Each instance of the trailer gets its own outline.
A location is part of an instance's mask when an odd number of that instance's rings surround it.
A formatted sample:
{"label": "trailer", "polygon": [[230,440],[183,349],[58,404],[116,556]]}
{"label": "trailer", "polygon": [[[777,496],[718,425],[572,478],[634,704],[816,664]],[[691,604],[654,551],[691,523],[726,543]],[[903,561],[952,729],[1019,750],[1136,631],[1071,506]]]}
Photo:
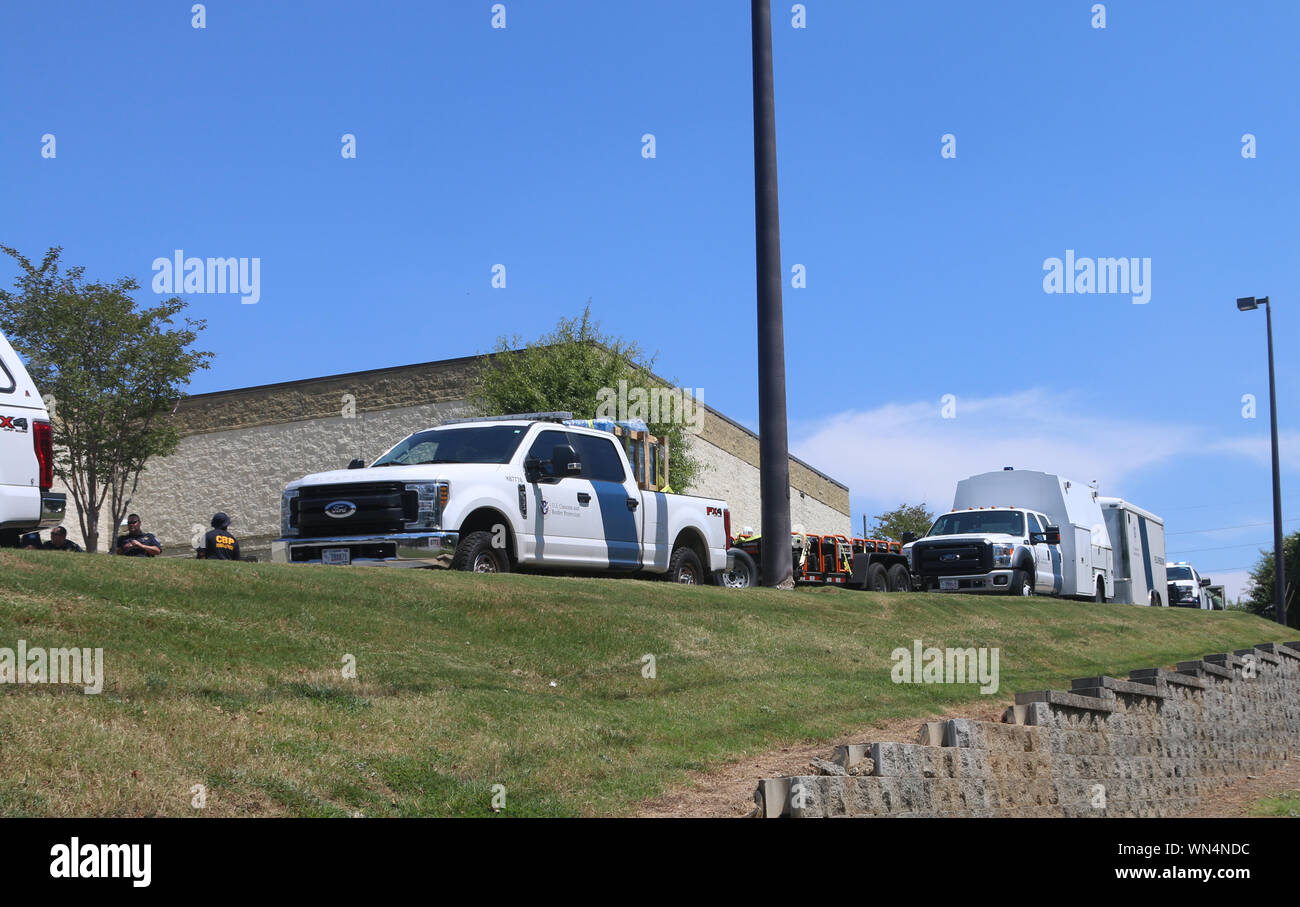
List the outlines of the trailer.
{"label": "trailer", "polygon": [[[791,533],[793,579],[796,585],[838,585],[865,590],[888,592],[909,591],[913,585],[905,557],[901,553],[901,544],[890,540],[850,537],[840,534]],[[734,569],[723,577],[723,584],[735,587],[756,586],[764,541],[760,535],[742,536],[734,540],[732,547]]]}
{"label": "trailer", "polygon": [[1120,498],[1099,497],[1098,501],[1114,553],[1115,601],[1141,605],[1166,606],[1171,603],[1166,596],[1167,576],[1164,522],[1160,517]]}

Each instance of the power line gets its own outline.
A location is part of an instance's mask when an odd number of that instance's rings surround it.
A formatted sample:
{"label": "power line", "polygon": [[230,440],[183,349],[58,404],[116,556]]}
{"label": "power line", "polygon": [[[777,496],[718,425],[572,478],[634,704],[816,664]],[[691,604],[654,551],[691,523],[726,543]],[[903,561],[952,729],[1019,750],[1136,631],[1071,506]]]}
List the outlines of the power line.
{"label": "power line", "polygon": [[[1272,498],[1243,499],[1200,505],[1195,505],[1176,508],[1161,508],[1161,513],[1172,513],[1206,509],[1247,504],[1272,503]],[[1293,496],[1282,499],[1289,503],[1300,502],[1300,496]]]}
{"label": "power line", "polygon": [[[1180,535],[1232,530],[1242,528],[1252,528],[1262,526],[1273,526],[1272,520],[1265,522],[1261,522],[1249,524],[1243,524],[1236,526],[1219,527],[1194,530],[1188,530],[1170,533],[1166,533],[1166,536]],[[1300,518],[1291,518],[1293,519],[1283,520],[1284,523],[1291,523],[1300,521]]]}
{"label": "power line", "polygon": [[1228,550],[1254,547],[1263,549],[1267,547],[1271,542],[1251,543],[1239,545],[1227,546],[1217,546],[1195,549],[1178,549],[1170,553],[1183,554],[1197,553],[1207,551]]}

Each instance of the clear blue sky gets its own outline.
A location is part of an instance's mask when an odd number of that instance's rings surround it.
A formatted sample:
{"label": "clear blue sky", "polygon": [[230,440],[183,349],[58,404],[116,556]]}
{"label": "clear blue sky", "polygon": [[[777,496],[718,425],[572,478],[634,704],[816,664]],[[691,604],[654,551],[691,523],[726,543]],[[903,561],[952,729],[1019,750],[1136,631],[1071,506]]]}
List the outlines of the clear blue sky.
{"label": "clear blue sky", "polygon": [[[1252,563],[1270,520],[1263,312],[1237,313],[1235,296],[1268,293],[1275,299],[1288,518],[1300,514],[1297,238],[1299,4],[1110,1],[1105,30],[1090,27],[1092,1],[888,3],[807,0],[807,29],[792,29],[787,1],[773,4],[791,448],[853,488],[854,520],[911,499],[946,508],[957,477],[1006,465],[1071,473],[1167,516],[1170,547],[1213,574]],[[659,353],[658,369],[734,418],[756,426],[752,153],[748,3],[506,0],[507,28],[490,28],[492,2],[208,2],[206,29],[191,28],[190,2],[55,2],[0,8],[0,240],[34,257],[56,244],[97,278],[134,274],[150,298],[151,261],[181,248],[189,255],[261,258],[261,301],[244,306],[232,295],[187,295],[216,361],[191,387],[201,392],[484,352],[504,333],[537,336],[590,299],[603,328]],[[1069,249],[1081,256],[1151,258],[1151,303],[1135,306],[1126,295],[1045,295],[1042,262]],[[1242,395],[1258,397],[1259,419],[1242,419]],[[788,286],[793,264],[807,266],[807,289]],[[507,265],[507,289],[490,288],[494,263]],[[356,160],[339,155],[344,132],[357,136]],[[940,157],[940,136],[955,134],[957,158]],[[957,398],[957,418],[939,418],[944,394]],[[1242,134],[1256,135],[1258,157],[1242,158]],[[641,157],[642,134],[656,136],[657,158]],[[42,135],[55,135],[57,157],[42,158]]]}

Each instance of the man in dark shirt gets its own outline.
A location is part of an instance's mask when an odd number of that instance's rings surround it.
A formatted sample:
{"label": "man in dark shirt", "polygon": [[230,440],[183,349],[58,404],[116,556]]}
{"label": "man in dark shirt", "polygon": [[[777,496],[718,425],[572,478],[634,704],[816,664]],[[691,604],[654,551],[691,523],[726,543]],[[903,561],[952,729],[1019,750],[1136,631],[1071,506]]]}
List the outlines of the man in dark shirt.
{"label": "man in dark shirt", "polygon": [[229,531],[228,527],[230,522],[228,515],[223,512],[217,512],[210,522],[213,528],[206,533],[203,547],[199,556],[205,559],[230,560],[239,561],[239,542]]}
{"label": "man in dark shirt", "polygon": [[128,518],[128,532],[118,537],[116,541],[116,553],[123,556],[154,557],[161,553],[161,542],[151,533],[142,532],[139,514],[130,514]]}
{"label": "man in dark shirt", "polygon": [[45,542],[41,546],[43,550],[58,550],[80,552],[83,550],[78,544],[68,539],[66,529],[61,526],[52,529],[50,540]]}

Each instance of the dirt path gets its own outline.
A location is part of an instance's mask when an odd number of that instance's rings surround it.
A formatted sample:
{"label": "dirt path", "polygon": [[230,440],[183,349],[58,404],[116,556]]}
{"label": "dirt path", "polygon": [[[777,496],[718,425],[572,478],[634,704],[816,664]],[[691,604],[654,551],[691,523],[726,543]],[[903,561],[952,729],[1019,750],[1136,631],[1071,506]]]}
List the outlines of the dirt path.
{"label": "dirt path", "polygon": [[[812,773],[808,766],[813,757],[830,758],[835,745],[881,741],[914,742],[923,721],[959,718],[999,721],[1009,702],[990,709],[988,703],[978,709],[960,710],[927,719],[909,718],[882,723],[826,742],[790,746],[741,760],[710,772],[695,773],[687,783],[663,796],[644,802],[634,815],[643,818],[673,817],[677,818],[744,817],[755,808],[753,795],[760,778]],[[1252,803],[1258,798],[1300,788],[1300,760],[1294,760],[1283,769],[1264,775],[1248,777],[1203,799],[1199,807],[1185,816],[1191,817],[1246,817]]]}
{"label": "dirt path", "polygon": [[836,745],[884,741],[915,742],[920,728],[925,721],[955,718],[963,718],[999,721],[1011,700],[993,705],[984,702],[980,707],[954,711],[929,718],[905,718],[882,723],[824,742],[795,745],[753,756],[712,771],[693,774],[689,782],[661,797],[644,802],[634,815],[638,817],[745,817],[755,808],[753,796],[759,780],[763,778],[812,773],[808,765],[814,757],[829,759]]}

